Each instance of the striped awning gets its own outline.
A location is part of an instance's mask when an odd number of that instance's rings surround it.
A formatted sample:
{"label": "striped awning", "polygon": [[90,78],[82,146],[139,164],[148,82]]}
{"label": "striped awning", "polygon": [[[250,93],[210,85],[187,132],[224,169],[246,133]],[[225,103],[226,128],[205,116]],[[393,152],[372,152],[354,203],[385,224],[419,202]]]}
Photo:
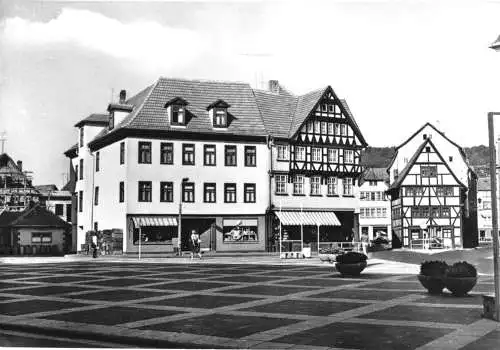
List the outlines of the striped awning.
{"label": "striped awning", "polygon": [[132,218],[133,222],[136,227],[155,226],[177,226],[177,218],[173,217],[165,216],[149,216],[145,217],[134,217]]}
{"label": "striped awning", "polygon": [[341,225],[337,217],[334,212],[320,211],[309,212],[291,211],[277,211],[275,212],[279,219],[282,225],[300,225],[339,226]]}

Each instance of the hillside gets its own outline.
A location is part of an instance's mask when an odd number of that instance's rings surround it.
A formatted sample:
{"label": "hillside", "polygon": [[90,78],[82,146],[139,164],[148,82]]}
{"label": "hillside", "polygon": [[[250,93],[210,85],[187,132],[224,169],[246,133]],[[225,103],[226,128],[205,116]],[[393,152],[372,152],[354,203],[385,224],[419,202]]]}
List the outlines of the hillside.
{"label": "hillside", "polygon": [[[361,165],[368,167],[387,167],[395,153],[395,147],[367,147],[367,149],[362,152],[361,161]],[[464,150],[471,166],[473,166],[477,171],[480,176],[488,171],[489,159],[489,147],[482,145],[479,146],[465,147]]]}

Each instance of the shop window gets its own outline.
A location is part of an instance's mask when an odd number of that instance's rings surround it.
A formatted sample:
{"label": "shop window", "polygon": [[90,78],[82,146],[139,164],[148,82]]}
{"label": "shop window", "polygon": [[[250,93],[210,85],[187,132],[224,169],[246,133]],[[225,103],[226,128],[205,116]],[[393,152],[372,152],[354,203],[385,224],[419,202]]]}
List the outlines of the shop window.
{"label": "shop window", "polygon": [[204,165],[207,166],[215,166],[216,164],[216,145],[204,145]]}
{"label": "shop window", "polygon": [[39,244],[51,244],[52,242],[52,232],[32,232],[31,237],[31,243],[36,245]]}
{"label": "shop window", "polygon": [[174,152],[174,148],[173,143],[168,143],[162,142],[160,145],[160,163],[163,164],[173,164]]}
{"label": "shop window", "polygon": [[259,239],[258,234],[258,219],[224,219],[223,222],[223,243],[238,243],[242,242],[246,243],[253,242],[258,242]]}
{"label": "shop window", "polygon": [[152,146],[151,142],[139,142],[138,145],[139,150],[138,151],[138,163],[141,164],[151,164],[151,160]]}
{"label": "shop window", "polygon": [[[141,228],[141,235],[142,233],[141,241],[141,245],[172,245],[172,238],[177,238],[177,226],[146,226]],[[139,228],[134,229],[133,242],[134,246],[139,244]]]}
{"label": "shop window", "polygon": [[62,204],[56,204],[55,207],[55,215],[62,216],[64,215],[64,205]]}

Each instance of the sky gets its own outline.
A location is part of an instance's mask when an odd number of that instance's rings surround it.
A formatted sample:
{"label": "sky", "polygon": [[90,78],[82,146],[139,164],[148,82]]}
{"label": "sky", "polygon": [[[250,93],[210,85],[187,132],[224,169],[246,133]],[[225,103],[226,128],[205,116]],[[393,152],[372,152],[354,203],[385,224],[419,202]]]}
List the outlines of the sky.
{"label": "sky", "polygon": [[500,110],[500,53],[487,48],[500,34],[500,1],[376,0],[356,1],[198,1],[194,2],[134,1],[18,1],[0,0],[0,132],[7,132],[5,151],[16,160],[22,160],[25,169],[33,171],[34,183],[62,185],[70,163],[62,153],[77,141],[75,123],[92,113],[105,112],[108,104],[125,88],[131,96],[161,77],[242,81],[262,89],[268,80],[273,79],[298,95],[330,84],[339,97],[346,99],[368,144],[377,147],[398,145],[426,122],[431,122],[461,146],[488,145],[486,112]]}

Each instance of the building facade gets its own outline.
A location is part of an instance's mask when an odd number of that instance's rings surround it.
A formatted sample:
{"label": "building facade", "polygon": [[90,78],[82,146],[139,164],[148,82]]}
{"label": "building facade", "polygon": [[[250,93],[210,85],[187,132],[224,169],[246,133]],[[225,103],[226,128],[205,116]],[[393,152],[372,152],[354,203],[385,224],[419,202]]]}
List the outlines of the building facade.
{"label": "building facade", "polygon": [[[302,96],[293,95],[272,81],[270,91],[252,90],[248,84],[227,82],[184,80],[160,78],[157,82],[129,100],[123,90],[118,103],[110,103],[107,114],[94,114],[76,124],[78,144],[67,151],[76,179],[78,250],[84,242],[87,231],[119,229],[124,232],[123,250],[128,253],[173,251],[179,243],[182,249],[188,249],[190,232],[194,229],[201,234],[203,248],[220,251],[263,251],[269,248],[275,233],[273,226],[280,212],[292,215],[290,234],[295,236],[300,224],[302,239],[310,241],[320,233],[328,240],[337,240],[358,231],[357,178],[362,171],[359,164],[360,150],[367,145],[344,100],[338,99],[331,86]],[[321,227],[319,231],[304,233],[304,226]],[[177,240],[180,225],[181,241]]]}
{"label": "building facade", "polygon": [[367,168],[360,177],[359,197],[360,201],[360,234],[366,234],[372,240],[380,236],[384,237],[390,241],[392,239],[391,220],[391,203],[386,193],[389,187],[389,177],[385,168]]}
{"label": "building facade", "polygon": [[477,203],[478,221],[479,241],[492,241],[492,218],[491,195],[491,185],[490,178],[479,178],[477,188]]}
{"label": "building facade", "polygon": [[0,210],[19,211],[23,211],[29,206],[30,202],[38,202],[40,194],[32,185],[32,179],[29,172],[24,171],[22,161],[15,162],[8,154],[4,153],[0,155]]}
{"label": "building facade", "polygon": [[393,238],[392,236],[393,247],[400,247],[419,248],[434,243],[441,246],[451,248],[467,248],[477,246],[477,212],[476,208],[477,186],[477,176],[468,164],[463,149],[448,138],[431,124],[427,123],[402,144],[396,148],[396,153],[389,166],[390,186],[392,224]]}

